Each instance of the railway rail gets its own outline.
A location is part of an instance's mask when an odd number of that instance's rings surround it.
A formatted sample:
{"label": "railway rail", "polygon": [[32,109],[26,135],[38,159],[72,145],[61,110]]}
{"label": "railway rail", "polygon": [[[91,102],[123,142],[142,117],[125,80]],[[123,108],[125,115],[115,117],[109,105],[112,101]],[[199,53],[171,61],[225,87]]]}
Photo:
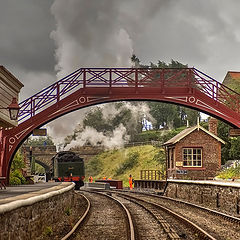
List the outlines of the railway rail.
{"label": "railway rail", "polygon": [[121,196],[117,194],[116,197],[120,199],[120,200],[129,210],[134,219],[135,237],[137,240],[146,239],[157,239],[168,240],[166,239],[175,240],[180,240],[181,238],[176,232],[161,215],[154,207],[143,204],[138,201],[131,199],[130,199],[125,196]]}
{"label": "railway rail", "polygon": [[117,200],[108,195],[95,192],[81,191],[88,200],[91,206],[88,213],[83,221],[79,221],[78,225],[76,224],[67,237],[67,235],[62,239],[79,239],[77,240],[86,239],[90,240],[101,239],[113,239],[119,240],[124,239],[135,240],[134,235],[134,230],[133,225],[130,214],[126,208]]}
{"label": "railway rail", "polygon": [[77,222],[71,230],[72,231],[70,231],[60,240],[65,240],[70,239],[70,238],[76,231],[81,224],[83,224],[84,221],[88,215],[90,211],[91,204],[88,198],[82,194],[81,194],[84,199],[85,199],[87,203],[87,207],[85,211],[82,216],[80,216],[79,220]]}
{"label": "railway rail", "polygon": [[[137,197],[130,196],[126,194],[120,193],[116,193],[117,195],[127,199],[137,204],[138,204],[148,211],[152,213],[161,225],[167,235],[168,239],[174,240],[181,239],[201,239],[218,240],[213,236],[211,235],[203,229],[192,222],[186,218],[175,212],[167,208],[148,200],[144,200]],[[188,229],[185,228],[187,227]]]}
{"label": "railway rail", "polygon": [[184,239],[188,240],[193,239],[225,240],[227,239],[231,240],[240,239],[240,218],[232,216],[194,204],[179,200],[148,193],[129,191],[98,191],[81,191],[88,202],[88,207],[84,214],[73,228],[62,240],[69,239],[96,239],[100,235],[102,239],[128,239],[132,240],[151,239],[163,239],[177,240]]}
{"label": "railway rail", "polygon": [[167,208],[171,211],[175,212],[184,217],[188,220],[192,222],[196,225],[200,227],[213,236],[214,238],[219,240],[224,239],[230,239],[234,240],[236,239],[240,239],[240,218],[233,216],[197,205],[180,200],[170,198],[147,193],[137,193],[131,192],[125,193],[124,194],[132,198],[136,196],[142,200],[149,201],[160,205]]}
{"label": "railway rail", "polygon": [[108,194],[103,194],[105,193],[96,192],[99,194],[101,194],[109,198],[115,202],[122,208],[125,213],[125,217],[127,229],[127,233],[128,233],[127,239],[131,240],[135,240],[135,230],[133,222],[131,215],[129,211],[123,203],[117,199]]}

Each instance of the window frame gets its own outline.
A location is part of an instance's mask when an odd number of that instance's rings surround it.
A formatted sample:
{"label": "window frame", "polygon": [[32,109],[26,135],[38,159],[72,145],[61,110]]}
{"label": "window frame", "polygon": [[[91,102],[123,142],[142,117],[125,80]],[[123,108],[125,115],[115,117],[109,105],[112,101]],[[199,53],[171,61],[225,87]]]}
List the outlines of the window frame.
{"label": "window frame", "polygon": [[[183,163],[182,167],[187,168],[202,168],[203,166],[203,148],[201,147],[183,147],[182,150],[182,159]],[[191,165],[184,165],[185,162],[191,162]],[[199,165],[197,165],[199,161],[202,163]],[[184,150],[188,151],[186,152],[188,153],[184,153]],[[194,165],[194,160],[196,163],[196,165]],[[202,152],[198,153],[198,151],[199,150]],[[200,155],[200,160],[198,158]],[[186,158],[183,156],[186,155]],[[195,154],[194,152],[195,150]]]}

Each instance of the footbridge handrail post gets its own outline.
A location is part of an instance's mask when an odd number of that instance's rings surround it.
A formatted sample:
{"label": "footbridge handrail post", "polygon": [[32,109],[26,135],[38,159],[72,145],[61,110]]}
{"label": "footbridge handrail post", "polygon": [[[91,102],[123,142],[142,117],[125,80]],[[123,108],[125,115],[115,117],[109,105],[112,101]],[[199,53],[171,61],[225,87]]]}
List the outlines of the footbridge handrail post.
{"label": "footbridge handrail post", "polygon": [[135,72],[135,90],[137,93],[138,83],[138,70],[136,67]]}
{"label": "footbridge handrail post", "polygon": [[111,92],[112,84],[112,69],[109,69],[109,86]]}
{"label": "footbridge handrail post", "polygon": [[83,71],[83,89],[87,88],[86,87],[86,68],[84,68]]}

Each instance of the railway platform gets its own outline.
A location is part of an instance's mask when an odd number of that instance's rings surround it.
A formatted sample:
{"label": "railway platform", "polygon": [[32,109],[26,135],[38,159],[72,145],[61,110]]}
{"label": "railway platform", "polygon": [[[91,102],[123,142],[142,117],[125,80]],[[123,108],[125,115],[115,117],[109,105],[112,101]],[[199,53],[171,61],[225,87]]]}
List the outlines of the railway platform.
{"label": "railway platform", "polygon": [[14,201],[26,199],[35,196],[39,196],[46,193],[64,188],[68,184],[63,184],[60,182],[50,182],[46,183],[40,183],[28,185],[10,186],[9,186],[5,189],[0,189],[0,205],[12,202]]}

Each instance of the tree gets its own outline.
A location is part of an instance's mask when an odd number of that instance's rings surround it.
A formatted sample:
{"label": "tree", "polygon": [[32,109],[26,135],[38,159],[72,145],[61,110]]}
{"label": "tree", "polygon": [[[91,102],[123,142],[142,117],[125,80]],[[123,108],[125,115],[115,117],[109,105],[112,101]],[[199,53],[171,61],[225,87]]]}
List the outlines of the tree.
{"label": "tree", "polygon": [[[174,105],[166,103],[158,102],[150,102],[148,104],[151,110],[150,111],[151,115],[155,118],[156,122],[156,123],[152,124],[155,129],[164,128],[177,128],[186,125],[186,121],[188,120],[190,125],[192,125],[196,124],[197,120],[197,119],[200,115],[199,111],[194,110],[181,106]],[[140,68],[179,68],[179,69],[183,68],[187,68],[188,66],[187,64],[183,64],[179,62],[172,59],[170,63],[165,63],[164,61],[160,61],[160,59],[157,63],[149,62],[151,63],[149,65],[145,65],[141,64],[139,58],[134,55],[133,54],[131,59],[134,64],[138,64]],[[159,78],[158,73],[155,78]]]}
{"label": "tree", "polygon": [[153,102],[149,102],[148,104],[150,108],[150,114],[155,118],[156,122],[153,126],[156,129],[165,128],[169,128],[170,125],[174,125],[172,126],[175,127],[174,121],[179,117],[179,113],[177,109],[177,106],[175,105],[165,103]]}
{"label": "tree", "polygon": [[54,146],[54,144],[51,137],[50,136],[46,136],[46,137],[29,138],[27,140],[25,143],[27,146],[42,146],[49,145]]}
{"label": "tree", "polygon": [[235,160],[239,160],[240,158],[240,147],[239,149],[240,143],[240,137],[235,137],[230,139],[231,147],[229,151],[229,155],[230,159]]}
{"label": "tree", "polygon": [[17,185],[24,184],[26,181],[27,180],[23,177],[22,170],[25,166],[25,165],[22,154],[21,154],[19,150],[15,155],[11,165],[10,172],[10,184],[13,185]]}
{"label": "tree", "polygon": [[218,135],[221,139],[225,141],[225,145],[221,147],[221,154],[222,164],[229,160],[229,153],[231,146],[231,142],[229,138],[229,130],[230,126],[227,124],[221,121],[218,121]]}
{"label": "tree", "polygon": [[[106,136],[112,136],[114,130],[122,124],[126,129],[126,134],[130,136],[132,140],[136,134],[142,132],[142,121],[143,115],[141,111],[136,112],[132,111],[132,105],[136,110],[138,105],[142,102],[133,102],[125,104],[125,102],[111,103],[102,107],[96,107],[86,114],[85,118],[82,125],[78,125],[78,126],[74,131],[73,135],[67,136],[64,140],[64,144],[65,146],[71,142],[72,140],[76,140],[77,136],[78,136],[88,127],[94,128],[97,132],[101,132]],[[109,110],[110,106],[112,109],[112,114],[109,114]]]}

